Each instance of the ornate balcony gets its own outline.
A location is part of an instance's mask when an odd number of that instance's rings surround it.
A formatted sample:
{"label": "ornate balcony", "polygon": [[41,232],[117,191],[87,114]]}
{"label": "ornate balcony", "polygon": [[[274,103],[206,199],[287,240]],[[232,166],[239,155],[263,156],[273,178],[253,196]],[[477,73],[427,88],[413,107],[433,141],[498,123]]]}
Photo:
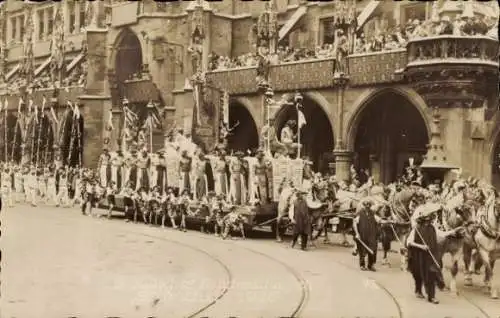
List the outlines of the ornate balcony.
{"label": "ornate balcony", "polygon": [[[333,75],[334,59],[314,59],[280,64],[271,66],[270,75],[270,79],[274,90],[279,91],[320,88],[324,88],[333,86]],[[242,68],[223,70],[217,70],[207,74],[207,79],[213,85],[220,89],[227,90],[230,95],[238,94],[253,93],[257,91],[257,84],[256,80],[257,72],[256,66],[247,68]]]}
{"label": "ornate balcony", "polygon": [[408,63],[405,70],[405,76],[410,84],[424,97],[430,107],[462,107],[469,108],[482,106],[485,99],[498,89],[498,40],[483,36],[459,36],[443,35],[429,38],[416,39],[408,43],[407,47],[408,57]]}

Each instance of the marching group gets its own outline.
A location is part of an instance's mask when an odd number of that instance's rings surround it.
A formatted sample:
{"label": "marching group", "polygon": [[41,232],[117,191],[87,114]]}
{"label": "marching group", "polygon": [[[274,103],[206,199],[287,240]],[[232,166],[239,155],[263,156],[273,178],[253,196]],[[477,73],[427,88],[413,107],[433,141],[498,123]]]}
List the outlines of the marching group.
{"label": "marching group", "polygon": [[[152,154],[147,149],[111,152],[105,149],[100,157],[97,171],[79,167],[71,168],[64,165],[58,155],[51,166],[40,169],[35,166],[25,167],[12,163],[4,164],[1,175],[2,197],[7,206],[23,202],[36,206],[42,204],[53,206],[71,207],[79,203],[82,213],[95,216],[92,209],[100,202],[107,202],[109,218],[121,199],[128,221],[136,222],[140,216],[145,223],[165,226],[168,221],[173,228],[186,231],[186,217],[192,216],[202,220],[201,229],[205,232],[213,226],[215,234],[225,238],[235,229],[245,238],[244,226],[247,221],[237,207],[259,207],[278,200],[278,219],[286,215],[294,229],[293,247],[300,236],[302,248],[305,250],[315,224],[310,215],[312,210],[325,207],[326,212],[352,210],[354,237],[361,270],[375,270],[378,242],[382,241],[385,263],[391,241],[400,237],[400,232],[404,232],[402,244],[408,248],[408,267],[415,280],[416,297],[422,298],[422,284],[426,290],[428,301],[436,303],[434,286],[443,287],[441,272],[442,244],[447,238],[463,236],[483,220],[486,206],[493,203],[498,211],[498,193],[492,186],[474,179],[463,180],[459,178],[450,184],[437,182],[426,184],[421,170],[411,165],[400,180],[387,186],[376,184],[366,172],[351,171],[353,182],[349,184],[330,175],[312,172],[311,162],[303,160],[302,183],[294,185],[291,176],[281,181],[278,198],[273,201],[272,160],[268,152],[259,149],[255,154],[238,152],[228,155],[223,148],[216,148],[212,154],[206,154],[190,140],[191,136],[180,129],[171,135],[164,149]],[[452,211],[458,211],[462,221],[451,227],[447,218]],[[327,196],[318,196],[321,187],[329,190]],[[467,215],[463,212],[475,204],[474,213]],[[282,151],[274,157],[289,157],[288,151]],[[478,193],[473,199],[466,193]]]}

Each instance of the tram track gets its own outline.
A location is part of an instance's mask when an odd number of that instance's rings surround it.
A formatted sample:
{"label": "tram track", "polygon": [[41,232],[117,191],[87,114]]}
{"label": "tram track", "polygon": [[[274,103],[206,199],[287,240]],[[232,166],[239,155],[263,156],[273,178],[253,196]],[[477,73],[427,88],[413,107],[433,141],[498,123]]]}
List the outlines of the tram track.
{"label": "tram track", "polygon": [[[222,240],[219,238],[212,237],[191,231],[190,235],[200,239],[206,240],[229,246],[235,246],[246,251],[263,257],[277,264],[287,271],[297,282],[300,286],[300,295],[298,303],[292,308],[288,314],[281,317],[299,318],[308,301],[309,295],[309,287],[306,280],[294,269],[286,263],[267,254],[242,245],[243,244],[234,244],[237,242]],[[232,290],[234,279],[234,273],[224,261],[217,257],[201,249],[179,241],[162,236],[143,233],[132,230],[125,230],[120,228],[120,231],[127,233],[177,244],[181,246],[186,247],[201,253],[212,259],[224,268],[227,278],[227,282],[220,294],[215,297],[212,301],[198,309],[185,316],[186,318],[204,317],[203,314],[219,302]],[[168,228],[166,233],[170,232]]]}

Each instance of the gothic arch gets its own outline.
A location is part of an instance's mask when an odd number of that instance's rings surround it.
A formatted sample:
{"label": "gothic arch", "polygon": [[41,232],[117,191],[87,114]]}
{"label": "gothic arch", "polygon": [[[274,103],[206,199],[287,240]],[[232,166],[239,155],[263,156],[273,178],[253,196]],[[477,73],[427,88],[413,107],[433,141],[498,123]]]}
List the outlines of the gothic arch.
{"label": "gothic arch", "polygon": [[235,128],[231,135],[228,137],[228,147],[232,150],[245,152],[248,150],[257,149],[259,146],[259,131],[258,118],[253,107],[251,102],[247,99],[243,97],[229,99],[229,126]]}
{"label": "gothic arch", "polygon": [[235,102],[246,108],[247,112],[248,111],[258,128],[259,126],[259,122],[261,126],[262,124],[260,119],[258,110],[255,108],[253,104],[248,98],[244,97],[233,97],[230,99],[230,103],[234,101]]}
{"label": "gothic arch", "polygon": [[147,58],[143,48],[147,47],[144,39],[131,29],[132,28],[125,28],[118,34],[113,42],[113,48],[111,51],[109,62],[110,69],[114,70],[114,73],[118,82],[123,82],[127,77],[140,70],[144,64],[147,64]]}
{"label": "gothic arch", "polygon": [[[323,110],[329,121],[332,128],[335,127],[334,116],[331,112],[333,108],[331,104],[328,101],[321,93],[313,91],[309,91],[307,92],[300,92],[303,96],[313,102]],[[293,103],[295,93],[287,93],[283,95],[283,99]],[[276,114],[275,119],[277,120],[283,109],[282,107]]]}
{"label": "gothic arch", "polygon": [[357,132],[359,124],[363,116],[363,112],[376,98],[381,96],[381,95],[393,93],[402,97],[415,107],[420,114],[426,127],[428,136],[431,136],[431,125],[427,114],[428,112],[428,108],[424,100],[417,92],[410,88],[399,86],[395,87],[377,88],[368,90],[359,96],[357,100],[353,104],[351,115],[346,122],[345,128],[345,132],[343,132],[347,150],[353,151]]}
{"label": "gothic arch", "polygon": [[[301,156],[306,156],[313,162],[314,170],[324,172],[328,171],[328,165],[333,159],[332,155],[334,148],[334,132],[333,117],[330,112],[331,108],[329,103],[320,93],[314,92],[303,92],[302,111],[307,122],[301,131],[301,141],[303,148],[301,152]],[[274,120],[274,126],[279,140],[280,133],[287,120],[291,119],[297,121],[297,112],[294,103],[294,98],[295,94],[290,93],[283,96],[283,99],[290,102],[284,105],[275,113]],[[321,142],[317,141],[321,138]]]}

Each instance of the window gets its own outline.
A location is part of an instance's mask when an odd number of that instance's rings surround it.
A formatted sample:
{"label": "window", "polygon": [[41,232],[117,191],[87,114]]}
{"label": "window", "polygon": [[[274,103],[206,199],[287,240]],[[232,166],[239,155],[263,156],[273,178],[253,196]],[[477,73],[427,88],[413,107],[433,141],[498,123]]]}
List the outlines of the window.
{"label": "window", "polygon": [[322,19],[320,20],[320,24],[322,32],[320,42],[321,45],[329,44],[333,44],[335,39],[335,34],[334,19],[332,18],[325,18],[327,19]]}
{"label": "window", "polygon": [[50,37],[52,35],[53,31],[53,18],[54,14],[53,12],[53,8],[48,8],[45,13],[47,15],[48,15],[47,35]]}
{"label": "window", "polygon": [[82,27],[85,27],[85,23],[86,19],[85,15],[86,11],[86,1],[80,1],[78,2],[79,8],[79,24],[80,22],[78,33]]}
{"label": "window", "polygon": [[42,40],[44,38],[45,30],[45,12],[44,10],[40,10],[37,12],[38,18],[38,39]]}
{"label": "window", "polygon": [[68,7],[69,19],[69,32],[70,34],[74,33],[75,29],[75,24],[76,20],[75,13],[75,3],[71,1],[67,3]]}
{"label": "window", "polygon": [[11,17],[11,39],[15,41],[17,40],[17,17],[13,17],[12,19]]}
{"label": "window", "polygon": [[426,3],[419,3],[415,4],[412,4],[406,5],[402,7],[401,18],[401,23],[405,23],[411,20],[412,21],[416,19],[420,21],[424,21],[426,18]]}
{"label": "window", "polygon": [[24,15],[20,15],[18,18],[20,22],[20,31],[19,29],[20,40],[21,42],[24,38],[25,34],[25,17]]}

